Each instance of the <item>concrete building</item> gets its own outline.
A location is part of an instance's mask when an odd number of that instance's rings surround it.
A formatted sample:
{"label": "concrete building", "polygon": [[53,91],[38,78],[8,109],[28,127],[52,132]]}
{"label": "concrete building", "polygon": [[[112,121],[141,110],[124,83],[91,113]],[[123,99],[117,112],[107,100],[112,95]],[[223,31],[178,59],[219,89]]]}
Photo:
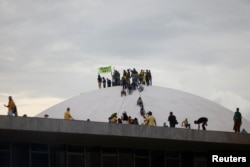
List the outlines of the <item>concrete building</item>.
{"label": "concrete building", "polygon": [[[210,152],[223,151],[236,152],[234,151],[246,152],[250,150],[250,135],[246,133],[235,133],[231,131],[216,130],[198,131],[196,127],[192,129],[188,129],[180,127],[174,128],[167,128],[160,125],[156,127],[152,127],[139,125],[108,123],[106,116],[110,115],[103,109],[101,118],[106,121],[95,120],[96,116],[90,117],[92,121],[81,120],[79,116],[84,113],[75,113],[73,109],[72,114],[78,120],[62,120],[64,111],[52,110],[57,108],[66,109],[65,106],[75,109],[74,106],[82,104],[84,95],[69,100],[47,110],[41,113],[39,117],[42,117],[45,113],[49,115],[49,118],[30,117],[18,117],[0,116],[0,167],[128,167],[207,167],[210,162]],[[206,105],[207,100],[197,98],[192,95],[179,93],[171,90],[167,90],[172,99],[162,96],[167,100],[171,100],[172,108],[178,114],[177,109],[183,107],[187,103],[192,104],[196,104],[195,108],[205,107],[201,112],[207,111],[206,106],[209,106],[210,113],[208,113],[208,117],[214,117],[212,113],[216,113],[219,118],[222,114],[218,113],[223,108],[210,102]],[[146,92],[150,94],[153,92],[145,90],[143,96],[147,104],[153,105],[155,102],[151,100]],[[99,91],[100,98],[110,91],[117,90],[117,88]],[[81,108],[89,117],[95,109],[89,110]],[[225,117],[231,116],[233,112],[221,117],[223,123]],[[92,100],[96,98],[86,94],[87,98]],[[156,106],[153,111],[157,117],[158,115]],[[97,101],[92,107],[98,105],[102,105]],[[107,101],[102,98],[102,101],[108,106]],[[191,108],[185,108],[185,111],[191,111]],[[56,112],[59,118],[53,117]],[[159,92],[167,93],[160,89]],[[129,108],[129,102],[125,108]],[[137,97],[130,96],[131,99]],[[99,94],[96,91],[95,96]],[[215,107],[214,111],[210,110]],[[176,99],[182,101],[180,103]],[[213,124],[220,124],[215,122]],[[179,94],[178,97],[175,93]],[[159,109],[162,108],[158,105]]]}
{"label": "concrete building", "polygon": [[136,125],[129,125],[109,123],[67,120],[57,119],[16,117],[0,116],[0,167],[40,167],[55,167],[59,166],[66,167],[79,166],[94,167],[123,167],[127,166],[134,167],[164,167],[168,166],[189,167],[193,166],[198,167],[207,166],[207,160],[209,151],[238,151],[246,151],[250,150],[250,135],[241,133],[237,134],[229,132],[203,131],[184,129],[157,127],[151,127]]}

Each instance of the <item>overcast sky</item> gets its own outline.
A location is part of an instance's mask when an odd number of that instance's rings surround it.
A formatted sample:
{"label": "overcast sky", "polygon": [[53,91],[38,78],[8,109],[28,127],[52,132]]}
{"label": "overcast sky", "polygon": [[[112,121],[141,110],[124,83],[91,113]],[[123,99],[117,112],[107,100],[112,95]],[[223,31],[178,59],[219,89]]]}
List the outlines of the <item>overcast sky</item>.
{"label": "overcast sky", "polygon": [[234,111],[238,106],[245,117],[250,120],[250,79],[249,75],[250,69],[250,2],[246,0],[237,1],[233,0],[211,0],[207,1],[193,0],[179,0],[175,1],[165,0],[53,0],[0,0],[0,114],[7,114],[7,109],[2,105],[8,103],[8,95],[12,96],[17,104],[20,115],[26,114],[32,116],[57,103],[80,94],[92,91],[97,89],[97,73],[98,67],[110,65],[121,72],[125,69],[131,68],[152,70],[153,85],[177,89],[197,95],[216,102]]}

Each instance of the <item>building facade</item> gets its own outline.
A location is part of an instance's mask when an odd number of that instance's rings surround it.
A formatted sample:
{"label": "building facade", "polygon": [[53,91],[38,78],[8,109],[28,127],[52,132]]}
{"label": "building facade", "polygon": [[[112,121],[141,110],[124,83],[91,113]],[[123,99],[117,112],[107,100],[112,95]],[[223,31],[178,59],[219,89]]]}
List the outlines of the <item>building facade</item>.
{"label": "building facade", "polygon": [[128,125],[108,123],[80,121],[56,119],[42,118],[32,118],[16,117],[0,116],[0,167],[193,167],[206,167],[209,160],[208,158],[211,151],[246,151],[250,150],[250,134],[239,134],[228,132],[204,131],[177,128],[151,127],[139,125]]}

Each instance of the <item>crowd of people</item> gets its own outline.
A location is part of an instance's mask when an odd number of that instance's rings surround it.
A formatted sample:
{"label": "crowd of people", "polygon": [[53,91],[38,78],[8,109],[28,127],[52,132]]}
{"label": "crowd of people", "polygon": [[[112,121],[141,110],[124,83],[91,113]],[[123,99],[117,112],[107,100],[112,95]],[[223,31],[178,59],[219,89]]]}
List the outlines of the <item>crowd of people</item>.
{"label": "crowd of people", "polygon": [[[136,90],[142,92],[144,89],[143,85],[148,85],[146,86],[152,85],[152,78],[150,70],[142,70],[138,73],[135,68],[133,70],[129,69],[127,70],[123,70],[123,74],[121,78],[116,78],[120,76],[119,71],[115,71],[113,77],[114,82],[120,82],[118,83],[122,88],[121,93],[121,97],[125,96],[128,94],[132,94],[132,92]],[[142,124],[148,126],[156,126],[156,119],[153,115],[152,111],[145,112],[144,105],[143,101],[140,95],[136,103],[140,108],[140,115],[143,117],[144,121]],[[133,124],[138,125],[139,123],[137,118],[133,118],[127,114],[125,110],[119,118],[117,113],[113,113],[108,119],[109,122],[112,123]],[[237,108],[233,118],[234,122],[233,130],[237,133],[239,133],[242,122],[242,117],[240,111],[239,113],[239,108]],[[8,104],[3,105],[8,108],[8,116],[18,116],[17,108],[12,96],[9,96]],[[97,79],[99,88],[104,88],[112,86],[112,81],[108,78],[106,79],[99,74]],[[169,122],[169,126],[164,122],[163,126],[173,128],[178,124],[178,122],[176,117],[171,110],[167,120]],[[201,117],[193,122],[198,125],[198,130],[200,130],[200,124],[202,129],[206,130],[207,123],[209,119],[205,117]],[[70,113],[70,108],[68,107],[64,114],[64,119],[69,120],[74,120]],[[191,129],[191,125],[186,117],[180,125],[186,128]],[[47,114],[43,117],[48,118]],[[28,115],[24,115],[25,117]]]}
{"label": "crowd of people", "polygon": [[152,78],[151,71],[147,69],[145,70],[141,69],[141,71],[139,72],[134,68],[132,69],[123,70],[123,74],[122,77],[120,77],[120,73],[116,70],[115,69],[113,76],[112,74],[113,85],[112,82],[109,78],[106,78],[106,79],[99,74],[98,74],[97,78],[98,86],[99,89],[113,86],[122,85],[123,89],[135,90],[138,85],[148,85],[146,86],[152,85]]}
{"label": "crowd of people", "polygon": [[[144,118],[144,122],[141,124],[148,126],[157,126],[156,122],[156,118],[153,116],[151,111],[145,113],[144,104],[141,97],[139,97],[136,103],[140,108],[140,113],[143,118]],[[138,119],[127,115],[126,111],[125,110],[120,118],[118,118],[117,113],[114,113],[108,118],[110,123],[114,123],[131,124],[139,125]],[[234,124],[233,129],[236,133],[241,133],[240,128],[242,124],[242,116],[239,110],[239,108],[236,108],[233,119],[234,120]],[[5,103],[4,106],[8,108],[8,112],[7,115],[10,116],[18,116],[17,108],[12,96],[9,96],[8,99],[9,100],[7,106]],[[204,117],[202,117],[198,119],[193,122],[198,125],[198,130],[200,130],[200,126],[201,124],[203,130],[206,130],[207,122],[208,122],[208,118]],[[169,127],[171,128],[175,128],[176,124],[178,124],[177,118],[176,117],[171,110],[169,117],[168,116]],[[65,112],[64,115],[64,119],[67,120],[71,120],[75,119],[71,116],[70,112],[70,108],[68,107]],[[185,126],[184,127],[189,129],[191,128],[191,124],[189,123],[187,118],[185,118],[182,122],[181,126]],[[165,122],[163,127],[168,127]],[[45,115],[45,119],[46,118],[50,117],[46,114]],[[24,115],[25,118],[28,115]]]}
{"label": "crowd of people", "polygon": [[[114,71],[114,75],[112,76],[114,81],[114,86],[121,85],[122,87],[121,93],[121,97],[125,96],[128,94],[132,94],[133,90],[138,90],[140,93],[144,89],[143,85],[147,85],[148,86],[152,85],[152,78],[151,71],[149,70],[142,70],[139,72],[134,68],[133,70],[129,69],[125,70],[123,70],[123,74],[121,78],[120,77],[120,73],[116,70]],[[143,121],[142,125],[151,126],[156,126],[156,119],[153,115],[151,111],[149,111],[146,113],[144,108],[144,104],[141,97],[139,97],[137,101],[137,106],[141,107],[140,108],[140,114],[144,119],[144,123]],[[135,124],[138,125],[138,119],[127,115],[126,111],[125,110],[119,118],[117,114],[118,113],[113,113],[108,119],[109,122],[112,123]],[[234,126],[233,130],[237,133],[241,132],[240,131],[240,127],[242,123],[242,119],[241,114],[238,107],[236,113],[235,111],[234,120]],[[172,111],[171,111],[167,120],[169,123],[169,127],[165,121],[163,125],[165,127],[175,128],[178,123],[176,116],[174,115]],[[107,81],[104,77],[101,77],[99,73],[97,79],[99,88],[106,88],[106,85],[111,88],[111,79],[110,81],[107,77]],[[204,117],[199,118],[193,122],[198,125],[198,130],[200,130],[200,125],[202,128],[202,130],[206,130],[206,126],[208,126],[208,118]],[[191,125],[188,120],[188,118],[185,118],[180,125],[188,129],[191,129]]]}

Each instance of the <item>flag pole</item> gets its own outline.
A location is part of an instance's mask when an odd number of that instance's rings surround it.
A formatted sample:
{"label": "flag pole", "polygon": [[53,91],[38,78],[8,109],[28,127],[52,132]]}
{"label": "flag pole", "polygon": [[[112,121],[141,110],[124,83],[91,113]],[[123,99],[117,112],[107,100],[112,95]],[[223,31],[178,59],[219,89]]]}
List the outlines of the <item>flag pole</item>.
{"label": "flag pole", "polygon": [[111,84],[113,87],[113,80],[112,69],[112,65],[111,67]]}

